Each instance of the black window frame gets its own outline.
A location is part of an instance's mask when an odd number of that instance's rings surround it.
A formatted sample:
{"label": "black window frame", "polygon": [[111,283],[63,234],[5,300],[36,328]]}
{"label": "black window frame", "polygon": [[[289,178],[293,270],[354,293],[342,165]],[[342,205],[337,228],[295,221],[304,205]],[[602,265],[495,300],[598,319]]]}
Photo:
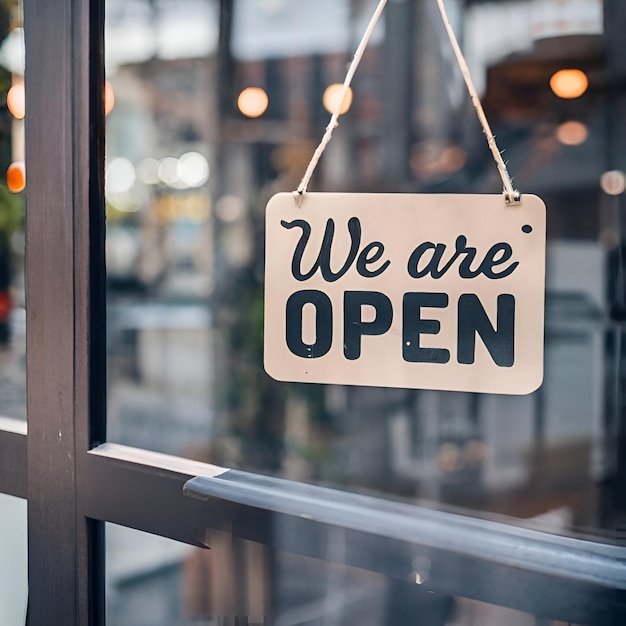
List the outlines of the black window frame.
{"label": "black window frame", "polygon": [[[28,173],[26,238],[28,430],[23,422],[3,420],[0,435],[0,492],[28,499],[29,624],[105,624],[104,571],[104,523],[110,522],[205,548],[207,528],[228,529],[240,537],[327,560],[325,546],[331,533],[341,532],[347,546],[340,561],[406,580],[411,557],[427,553],[437,565],[431,584],[450,592],[573,622],[616,625],[626,614],[626,547],[587,540],[561,537],[519,526],[478,519],[268,478],[106,442],[104,198],[104,0],[24,0],[26,51],[26,160]],[[607,29],[626,25],[626,7],[618,0],[607,1]]]}

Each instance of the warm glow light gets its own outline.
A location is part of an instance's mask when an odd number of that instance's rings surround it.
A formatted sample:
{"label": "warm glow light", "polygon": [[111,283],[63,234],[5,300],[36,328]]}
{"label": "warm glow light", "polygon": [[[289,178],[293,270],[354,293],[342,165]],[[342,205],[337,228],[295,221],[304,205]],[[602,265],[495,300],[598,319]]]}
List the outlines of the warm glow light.
{"label": "warm glow light", "polygon": [[[329,113],[333,113],[340,97],[343,88],[343,84],[332,84],[327,87],[323,95],[323,104],[325,108]],[[340,114],[344,114],[349,110],[352,103],[352,91],[349,86],[341,104],[339,111]]]}
{"label": "warm glow light", "polygon": [[114,93],[113,88],[109,81],[107,80],[104,87],[104,108],[105,116],[109,114],[113,110],[115,103],[115,97]]}
{"label": "warm glow light", "polygon": [[12,192],[16,193],[22,191],[25,187],[26,182],[25,177],[25,166],[23,162],[13,162],[8,168],[6,174],[7,187]]}
{"label": "warm glow light", "polygon": [[550,86],[555,95],[561,98],[568,99],[578,98],[585,93],[588,87],[588,79],[585,73],[578,69],[564,69],[555,73],[550,80]]}
{"label": "warm glow light", "polygon": [[568,121],[557,127],[555,135],[558,141],[562,144],[572,146],[581,144],[585,142],[588,136],[588,130],[585,124],[578,121]]}
{"label": "warm glow light", "polygon": [[603,173],[600,180],[600,184],[602,189],[606,194],[615,196],[624,193],[626,186],[626,176],[622,171],[616,170],[612,170]]}
{"label": "warm glow light", "polygon": [[267,94],[263,89],[256,87],[248,87],[241,92],[238,98],[237,105],[242,114],[250,118],[257,118],[264,114],[267,109],[269,101]]}
{"label": "warm glow light", "polygon": [[24,84],[14,84],[9,90],[7,94],[7,106],[12,115],[17,119],[23,119],[25,115],[25,93]]}

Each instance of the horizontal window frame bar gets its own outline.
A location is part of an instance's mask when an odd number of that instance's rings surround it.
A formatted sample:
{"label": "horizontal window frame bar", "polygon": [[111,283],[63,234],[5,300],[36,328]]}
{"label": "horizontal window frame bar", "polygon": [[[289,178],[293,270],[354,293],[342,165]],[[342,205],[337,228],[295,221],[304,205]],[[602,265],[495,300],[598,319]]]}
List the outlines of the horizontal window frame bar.
{"label": "horizontal window frame bar", "polygon": [[25,499],[27,495],[27,425],[25,421],[3,417],[0,417],[0,492],[9,495]]}
{"label": "horizontal window frame bar", "polygon": [[[185,483],[184,494],[213,506],[218,502],[235,503],[266,514],[267,520],[258,528],[271,530],[267,537],[251,536],[246,537],[287,551],[348,564],[411,582],[419,575],[421,584],[432,589],[531,612],[539,616],[578,623],[604,625],[619,623],[626,615],[626,548],[582,539],[561,536],[512,524],[476,518],[384,499],[233,470],[214,477],[197,477]],[[342,555],[328,555],[331,536],[339,531],[343,544]],[[415,561],[421,556],[433,565],[426,575],[415,571]]]}
{"label": "horizontal window frame bar", "polygon": [[113,523],[200,547],[208,547],[205,541],[205,526],[197,522],[204,508],[204,504],[184,496],[183,489],[185,483],[199,474],[214,476],[227,471],[227,469],[186,459],[113,443],[105,443],[84,453],[82,471],[78,478],[78,496],[81,510],[87,518]]}
{"label": "horizontal window frame bar", "polygon": [[[493,560],[538,572],[619,588],[626,590],[626,547],[600,543],[540,531],[515,524],[509,524],[341,490],[302,483],[235,470],[229,470],[215,477],[198,476],[185,484],[184,491],[186,495],[203,500],[214,497],[268,510],[275,513],[315,520],[316,522],[423,545],[434,548],[443,548],[470,556]],[[523,545],[523,555],[512,557],[511,553]]]}
{"label": "horizontal window frame bar", "polygon": [[[626,617],[626,548],[592,541],[561,536],[501,522],[486,520],[342,491],[253,474],[110,443],[87,452],[78,493],[81,511],[92,519],[113,523],[208,549],[210,529],[230,531],[233,535],[289,552],[345,564],[416,583],[415,558],[431,563],[430,571],[424,576],[423,587],[534,613],[542,617],[595,625],[615,624]],[[343,549],[336,554],[328,550],[339,539]]]}

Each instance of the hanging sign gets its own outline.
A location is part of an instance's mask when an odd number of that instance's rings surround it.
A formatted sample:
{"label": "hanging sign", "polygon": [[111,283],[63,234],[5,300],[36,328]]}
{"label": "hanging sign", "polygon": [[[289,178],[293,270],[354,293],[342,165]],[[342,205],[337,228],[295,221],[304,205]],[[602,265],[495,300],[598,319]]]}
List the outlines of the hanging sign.
{"label": "hanging sign", "polygon": [[269,200],[266,216],[265,339],[265,369],[274,379],[286,381],[518,394],[530,393],[541,385],[543,374],[545,249],[545,205],[538,197],[524,194],[518,204],[506,204],[502,195],[440,195],[307,193],[298,208],[291,193],[281,193]]}

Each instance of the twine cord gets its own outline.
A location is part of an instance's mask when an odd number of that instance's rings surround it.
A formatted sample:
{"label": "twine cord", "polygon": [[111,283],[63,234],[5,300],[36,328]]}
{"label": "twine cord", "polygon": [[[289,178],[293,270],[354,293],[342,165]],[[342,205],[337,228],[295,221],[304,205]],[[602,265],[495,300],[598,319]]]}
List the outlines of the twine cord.
{"label": "twine cord", "polygon": [[[497,146],[496,141],[485,114],[466,62],[450,23],[443,0],[437,0],[439,11],[472,102],[486,138],[503,184],[504,199],[507,204],[519,203],[521,198],[520,193],[514,188],[505,163]],[[306,193],[310,180],[321,157],[332,137],[333,131],[338,125],[338,120],[343,102],[373,32],[386,5],[388,0],[380,0],[351,62],[340,93],[335,104],[331,119],[319,144],[314,153],[303,177],[297,189],[293,194],[296,204],[300,207]]]}
{"label": "twine cord", "polygon": [[300,206],[309,183],[319,160],[331,139],[334,130],[338,125],[338,120],[343,102],[362,57],[385,6],[388,0],[380,0],[378,5],[368,25],[364,35],[355,53],[352,61],[350,65],[340,93],[336,101],[333,113],[322,139],[315,152],[308,166],[304,176],[297,189],[293,194],[297,204]]}
{"label": "twine cord", "polygon": [[496,141],[485,114],[476,89],[472,80],[470,72],[451,25],[445,8],[443,0],[437,0],[437,4],[439,9],[444,26],[449,37],[455,56],[468,90],[473,105],[494,159],[503,184],[505,200],[508,204],[516,203],[520,201],[520,195],[518,191],[514,189],[505,163],[497,146]]}

